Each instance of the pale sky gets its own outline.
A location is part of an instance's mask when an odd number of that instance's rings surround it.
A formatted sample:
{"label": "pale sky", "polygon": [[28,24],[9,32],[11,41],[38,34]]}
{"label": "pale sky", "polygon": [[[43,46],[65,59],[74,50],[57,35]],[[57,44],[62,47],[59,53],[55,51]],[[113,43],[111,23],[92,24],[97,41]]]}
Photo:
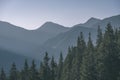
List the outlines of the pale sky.
{"label": "pale sky", "polygon": [[89,19],[89,18],[93,17],[102,19],[108,17],[120,14],[120,0],[0,0],[0,21],[4,21],[9,22],[15,25],[28,29],[35,29],[39,27],[43,24],[48,21],[54,22],[65,26],[68,27],[70,27],[74,25],[79,23],[83,23]]}

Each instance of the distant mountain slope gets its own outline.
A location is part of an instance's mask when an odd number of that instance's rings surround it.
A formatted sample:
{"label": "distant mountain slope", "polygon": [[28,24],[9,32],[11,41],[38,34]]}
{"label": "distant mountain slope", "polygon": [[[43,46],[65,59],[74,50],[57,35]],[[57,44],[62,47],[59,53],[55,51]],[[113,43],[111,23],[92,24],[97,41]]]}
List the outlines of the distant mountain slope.
{"label": "distant mountain slope", "polygon": [[95,43],[97,32],[97,28],[99,24],[103,30],[104,30],[106,26],[110,21],[112,25],[112,26],[117,28],[120,27],[120,15],[116,15],[118,16],[114,16],[101,20],[94,18],[89,19],[86,23],[73,26],[72,28],[67,28],[58,24],[52,22],[48,22],[44,24],[39,28],[35,30],[26,30],[22,28],[14,26],[14,25],[4,22],[0,22],[0,47],[5,49],[6,50],[12,52],[16,52],[14,53],[18,54],[35,58],[41,60],[43,57],[44,52],[48,52],[50,56],[54,55],[57,58],[60,52],[62,51],[64,53],[64,57],[67,53],[67,48],[70,46],[75,46],[76,44],[77,37],[78,37],[81,31],[82,33],[83,31],[86,42],[88,38],[88,33],[91,32],[92,36],[92,38],[94,42]]}
{"label": "distant mountain slope", "polygon": [[93,27],[93,25],[101,21],[100,19],[94,18],[93,17],[91,18],[86,22],[85,23],[76,25],[76,26],[80,26],[89,27],[89,28]]}
{"label": "distant mountain slope", "polygon": [[59,34],[59,33],[68,31],[70,29],[67,27],[65,27],[61,25],[51,22],[46,22],[46,23],[42,25],[39,29],[36,30],[39,31],[40,31],[52,33]]}
{"label": "distant mountain slope", "polygon": [[78,26],[82,26],[92,28],[97,28],[99,24],[99,27],[100,25],[102,29],[105,30],[106,24],[111,23],[111,26],[112,24],[114,28],[116,28],[120,27],[120,15],[115,15],[117,16],[114,16],[102,19],[102,20],[94,18],[90,18],[86,23],[80,24],[75,25]]}
{"label": "distant mountain slope", "polygon": [[59,34],[65,32],[69,30],[69,28],[67,27],[65,27],[61,25],[51,22],[47,22],[45,23],[39,28],[35,30],[31,30],[30,32],[31,36],[31,39],[34,39],[32,40],[38,44],[41,44],[45,42],[47,40],[54,37]]}
{"label": "distant mountain slope", "polygon": [[15,26],[9,23],[0,21],[0,34],[4,36],[7,36],[15,38],[22,40],[27,41],[32,43],[41,44],[47,40],[48,39],[54,37],[58,34],[62,32],[64,32],[70,29],[65,27],[64,27],[55,23],[49,22],[46,23],[38,29],[36,30],[26,30],[22,28]]}
{"label": "distant mountain slope", "polygon": [[116,15],[116,16],[109,17],[104,19],[97,23],[92,26],[92,28],[97,28],[98,25],[100,25],[103,30],[105,29],[106,25],[106,24],[111,23],[111,25],[115,28],[119,28],[120,26],[120,15]]}
{"label": "distant mountain slope", "polygon": [[[1,48],[0,49],[0,68],[4,67],[4,69],[8,72],[11,67],[11,66],[13,62],[17,65],[17,69],[19,69],[23,68],[23,66],[25,59],[27,59],[29,64],[31,64],[31,62],[33,59],[29,57],[23,56],[19,54],[17,54],[13,52],[8,51]],[[39,61],[35,60],[37,64],[39,63],[37,62]]]}
{"label": "distant mountain slope", "polygon": [[84,32],[83,33],[85,37],[86,42],[88,38],[88,33],[91,32],[92,34],[92,38],[94,41],[95,43],[95,40],[94,40],[96,37],[96,33],[97,33],[95,29],[85,27],[79,26],[75,26],[68,31],[64,33],[62,33],[55,37],[46,41],[46,42],[41,46],[45,48],[43,49],[45,50],[39,49],[43,51],[40,51],[44,53],[46,51],[50,52],[48,53],[54,55],[57,57],[60,52],[62,51],[64,53],[64,57],[67,53],[68,47],[71,46],[75,46],[76,44],[77,39],[80,34],[80,32]]}
{"label": "distant mountain slope", "polygon": [[33,55],[37,52],[33,51],[37,48],[43,43],[50,38],[52,38],[59,34],[60,33],[64,32],[70,29],[65,27],[64,27],[55,23],[49,22],[45,23],[43,26],[36,30],[26,30],[22,28],[15,26],[9,23],[0,21],[0,47],[3,48],[4,48],[9,51],[13,51],[17,53],[17,54],[21,54],[27,56],[31,56],[35,58],[38,57],[36,58],[41,59],[40,55]]}

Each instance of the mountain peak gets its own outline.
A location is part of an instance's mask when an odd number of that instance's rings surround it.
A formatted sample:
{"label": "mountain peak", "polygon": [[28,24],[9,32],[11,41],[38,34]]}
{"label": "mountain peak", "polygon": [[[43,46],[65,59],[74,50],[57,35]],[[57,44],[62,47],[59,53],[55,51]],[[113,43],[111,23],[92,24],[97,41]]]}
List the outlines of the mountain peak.
{"label": "mountain peak", "polygon": [[96,21],[94,22],[99,21],[101,20],[93,17],[92,17],[85,23],[93,22]]}
{"label": "mountain peak", "polygon": [[2,29],[6,31],[16,30],[14,31],[19,30],[17,31],[21,30],[24,31],[22,30],[27,30],[23,28],[12,24],[8,22],[2,21],[0,21],[0,29]]}
{"label": "mountain peak", "polygon": [[58,24],[50,21],[49,21],[44,23],[45,24]]}
{"label": "mountain peak", "polygon": [[48,29],[55,28],[63,28],[64,26],[58,24],[53,22],[47,21],[49,22],[46,22],[37,30],[41,29],[39,30],[43,29],[47,29],[46,28]]}
{"label": "mountain peak", "polygon": [[51,32],[53,33],[58,31],[59,32],[64,32],[68,30],[70,28],[66,27],[65,27],[56,23],[52,22],[50,22],[50,21],[45,23],[38,29],[36,30],[38,31]]}
{"label": "mountain peak", "polygon": [[90,25],[88,26],[95,24],[100,21],[102,20],[92,17],[85,23],[84,24]]}
{"label": "mountain peak", "polygon": [[79,24],[76,26],[82,26],[87,27],[91,27],[95,24],[101,21],[102,20],[92,17],[84,23],[83,24]]}

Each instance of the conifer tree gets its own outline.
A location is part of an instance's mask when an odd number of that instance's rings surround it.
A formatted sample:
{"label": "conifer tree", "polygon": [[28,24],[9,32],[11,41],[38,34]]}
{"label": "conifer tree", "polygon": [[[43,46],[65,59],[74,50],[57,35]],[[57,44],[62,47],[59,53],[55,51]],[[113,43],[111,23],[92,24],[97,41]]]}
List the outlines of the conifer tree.
{"label": "conifer tree", "polygon": [[27,60],[25,60],[24,67],[24,68],[21,73],[21,80],[30,80],[30,75],[29,74],[30,72]]}
{"label": "conifer tree", "polygon": [[41,61],[40,65],[39,76],[40,80],[43,80],[44,74],[43,76],[44,70],[43,62]]}
{"label": "conifer tree", "polygon": [[97,37],[97,41],[96,44],[98,48],[102,42],[103,36],[102,35],[102,31],[99,25],[98,28],[97,32],[98,32]]}
{"label": "conifer tree", "polygon": [[86,45],[83,37],[83,33],[81,31],[80,36],[81,37],[78,37],[77,45],[77,49],[75,53],[74,51],[75,56],[73,60],[72,65],[73,66],[72,69],[71,75],[72,74],[71,80],[80,80],[80,69],[82,61],[82,58],[85,51]]}
{"label": "conifer tree", "polygon": [[51,79],[51,73],[49,65],[49,61],[50,57],[49,59],[48,54],[46,51],[43,63],[43,69],[42,72],[43,70],[42,74],[43,73],[42,79],[45,80]]}
{"label": "conifer tree", "polygon": [[119,50],[119,56],[120,54],[120,28],[119,28],[118,32],[117,35],[118,33],[117,38],[117,42]]}
{"label": "conifer tree", "polygon": [[96,80],[96,74],[95,76],[96,72],[95,74],[95,68],[94,55],[94,46],[93,46],[90,33],[89,34],[89,39],[87,45],[87,49],[83,57],[81,68],[81,80]]}
{"label": "conifer tree", "polygon": [[117,80],[120,80],[120,71],[119,73],[119,77],[118,75]]}
{"label": "conifer tree", "polygon": [[7,80],[6,77],[6,75],[3,68],[1,70],[0,76],[0,80]]}
{"label": "conifer tree", "polygon": [[58,65],[57,76],[57,80],[60,80],[61,78],[62,73],[63,69],[63,58],[62,53],[61,51],[60,56]]}
{"label": "conifer tree", "polygon": [[30,80],[38,80],[39,78],[38,77],[38,73],[36,67],[35,61],[33,59],[32,64],[30,70]]}
{"label": "conifer tree", "polygon": [[[67,57],[66,57],[63,65],[63,69],[62,76],[61,80],[71,80],[71,71],[73,58],[75,54],[72,52],[75,51],[75,49],[73,46],[71,49],[69,46],[68,50],[68,54]],[[72,49],[74,48],[74,50]]]}
{"label": "conifer tree", "polygon": [[54,60],[54,57],[52,55],[51,64],[51,80],[55,80],[57,75],[57,65]]}
{"label": "conifer tree", "polygon": [[119,34],[119,30],[116,28],[114,34],[116,43],[118,40]]}
{"label": "conifer tree", "polygon": [[10,73],[9,80],[18,80],[18,71],[17,71],[15,63],[13,63],[11,68]]}
{"label": "conifer tree", "polygon": [[[102,42],[103,44],[103,40],[102,29],[101,31],[100,26],[98,26],[97,35],[96,46],[95,51],[96,49],[95,57],[95,61],[96,67],[95,65],[96,72],[96,76],[97,80],[102,80],[100,79],[101,75],[99,75],[103,72],[104,68],[102,69],[101,68],[103,65],[103,63],[102,65],[100,61],[102,60],[99,60],[105,56],[103,55],[99,52],[99,47],[100,49]],[[99,71],[100,69],[101,69],[101,71]]]}
{"label": "conifer tree", "polygon": [[103,42],[99,48],[98,51],[99,58],[98,56],[98,63],[96,67],[97,67],[97,72],[99,73],[98,76],[98,80],[117,80],[117,77],[120,69],[119,64],[120,66],[120,61],[118,55],[119,51],[118,46],[116,43],[115,39],[114,32],[111,25],[109,23],[106,28],[106,30],[104,36]]}

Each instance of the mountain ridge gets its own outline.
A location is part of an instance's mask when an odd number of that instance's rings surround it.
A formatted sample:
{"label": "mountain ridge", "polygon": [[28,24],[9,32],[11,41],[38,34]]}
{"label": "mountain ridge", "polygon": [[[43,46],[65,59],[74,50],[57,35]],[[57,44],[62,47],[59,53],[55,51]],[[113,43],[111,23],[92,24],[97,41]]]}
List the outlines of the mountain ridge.
{"label": "mountain ridge", "polygon": [[91,26],[101,21],[101,19],[96,18],[92,17],[91,18],[86,21],[86,22],[81,24],[81,23],[74,26],[80,26],[89,27],[87,26],[91,27],[93,27]]}
{"label": "mountain ridge", "polygon": [[[54,23],[52,22],[48,22],[46,27],[46,24],[42,26],[43,29],[39,28],[38,30],[29,30],[21,29],[21,27],[19,31],[18,27],[17,30],[12,30],[14,29],[8,30],[10,29],[3,29],[5,30],[1,29],[7,27],[11,28],[9,27],[13,26],[11,27],[16,27],[11,25],[5,26],[6,25],[2,26],[0,23],[0,47],[3,47],[9,51],[16,51],[16,53],[21,54],[26,56],[30,56],[35,58],[37,59],[41,59],[43,56],[44,52],[49,51],[47,52],[51,55],[59,56],[57,55],[62,51],[63,51],[65,56],[67,54],[67,50],[68,46],[75,46],[76,44],[77,37],[78,37],[80,32],[83,32],[86,38],[85,38],[87,42],[88,33],[91,32],[93,40],[94,38],[95,40],[97,32],[97,27],[99,24],[103,24],[101,25],[100,25],[102,29],[104,29],[108,22],[108,21],[112,21],[114,24],[112,24],[112,26],[115,26],[115,24],[119,25],[120,25],[120,19],[119,17],[120,15],[116,15],[118,16],[113,16],[109,18],[106,18],[97,23],[95,22],[96,24],[91,23],[92,27],[88,26],[84,26],[78,25],[72,26],[71,28],[67,28],[61,25],[55,23],[55,26],[49,26],[48,24],[54,25]],[[91,20],[95,20],[96,19],[92,18],[86,22],[91,22]],[[57,29],[53,28],[56,26],[57,26]],[[48,29],[51,28],[53,29]],[[46,29],[47,27],[47,31]],[[59,29],[60,28],[62,29]],[[48,31],[49,30],[51,31]]]}

